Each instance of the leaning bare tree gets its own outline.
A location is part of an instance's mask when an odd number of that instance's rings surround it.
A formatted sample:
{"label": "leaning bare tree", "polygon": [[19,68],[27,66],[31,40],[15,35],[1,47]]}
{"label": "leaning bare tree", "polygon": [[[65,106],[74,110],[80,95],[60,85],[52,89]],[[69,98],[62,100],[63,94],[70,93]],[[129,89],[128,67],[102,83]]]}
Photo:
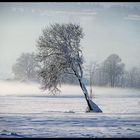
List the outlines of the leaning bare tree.
{"label": "leaning bare tree", "polygon": [[78,80],[81,88],[83,92],[88,105],[89,111],[93,111],[94,110],[88,95],[88,92],[82,79],[83,79],[83,72],[82,68],[83,60],[82,52],[80,48],[80,41],[83,37],[83,33],[82,29],[80,25],[76,25],[71,23],[67,24],[60,24],[62,25],[55,23],[57,24],[50,25],[50,27],[46,27],[43,31],[42,35],[39,38],[37,42],[38,54],[38,59],[40,62],[42,67],[40,73],[40,75],[42,83],[42,89],[46,90],[47,88],[52,93],[56,93],[60,91],[58,88],[58,85],[61,85],[62,77],[66,74],[71,74],[75,76]]}

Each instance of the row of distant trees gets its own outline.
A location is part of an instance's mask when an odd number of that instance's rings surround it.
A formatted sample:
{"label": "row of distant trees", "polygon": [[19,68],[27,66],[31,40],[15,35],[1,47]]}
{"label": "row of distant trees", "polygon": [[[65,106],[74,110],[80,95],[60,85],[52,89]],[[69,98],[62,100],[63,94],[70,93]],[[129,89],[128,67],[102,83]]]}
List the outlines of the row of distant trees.
{"label": "row of distant trees", "polygon": [[[133,67],[129,70],[125,70],[125,65],[122,61],[120,57],[116,54],[112,54],[106,58],[103,62],[99,64],[96,62],[91,63],[90,65],[86,66],[86,69],[89,73],[88,77],[87,74],[84,79],[85,83],[88,84],[92,79],[92,84],[97,86],[101,86],[120,87],[132,87],[139,88],[140,86],[140,66],[134,67]],[[39,64],[36,57],[35,53],[22,53],[20,57],[17,59],[15,64],[13,65],[12,70],[14,74],[14,78],[17,80],[24,81],[35,81],[39,82],[39,78],[38,73],[41,66]],[[74,75],[64,74],[64,76],[62,79],[62,83],[71,84],[79,84],[77,79]]]}
{"label": "row of distant trees", "polygon": [[92,77],[92,81],[93,85],[102,86],[119,87],[129,87],[140,88],[140,66],[134,67],[133,66],[130,70],[126,70],[125,68],[125,64],[124,64],[118,54],[112,54],[106,58],[103,62],[99,64],[96,62],[93,63],[88,66],[88,71],[90,71],[90,77]]}

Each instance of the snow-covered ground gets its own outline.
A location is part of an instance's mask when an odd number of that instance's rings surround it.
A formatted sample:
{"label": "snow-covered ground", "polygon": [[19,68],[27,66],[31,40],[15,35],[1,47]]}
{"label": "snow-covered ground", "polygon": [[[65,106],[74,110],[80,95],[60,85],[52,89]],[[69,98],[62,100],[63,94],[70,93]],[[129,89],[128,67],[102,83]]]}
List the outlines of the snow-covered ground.
{"label": "snow-covered ground", "polygon": [[62,91],[61,95],[53,96],[48,96],[46,92],[41,91],[38,84],[13,82],[2,82],[1,80],[0,85],[0,137],[49,137],[47,138],[56,137],[91,137],[96,138],[115,137],[120,138],[124,137],[129,138],[137,137],[140,138],[140,90],[134,89],[107,88],[95,87],[93,89],[94,98],[93,99],[96,104],[102,109],[103,113],[87,113],[85,112],[87,105],[82,92],[79,86],[71,86],[65,85],[61,87]]}

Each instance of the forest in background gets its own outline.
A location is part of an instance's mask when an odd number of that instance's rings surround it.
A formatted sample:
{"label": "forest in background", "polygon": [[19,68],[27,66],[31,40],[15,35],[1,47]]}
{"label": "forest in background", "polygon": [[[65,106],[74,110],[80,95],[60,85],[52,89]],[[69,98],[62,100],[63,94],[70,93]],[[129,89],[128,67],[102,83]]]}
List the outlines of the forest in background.
{"label": "forest in background", "polygon": [[[119,56],[118,54],[111,54],[102,62],[101,63],[95,62],[94,61],[89,64],[86,64],[84,67],[85,74],[83,79],[84,79],[85,84],[88,85],[90,84],[90,80],[92,79],[92,85],[98,86],[111,87],[119,87],[126,88],[124,87],[140,88],[140,65],[130,68],[132,69],[127,70],[125,69],[125,65],[122,60]],[[14,75],[14,80],[22,81],[30,81],[39,82],[38,72],[40,67],[38,62],[37,62],[35,53],[22,53],[20,57],[16,60],[16,62],[12,67],[12,71]],[[62,83],[65,84],[70,84],[75,85],[79,84],[77,79],[76,79],[74,75],[66,74],[64,74],[62,79]]]}

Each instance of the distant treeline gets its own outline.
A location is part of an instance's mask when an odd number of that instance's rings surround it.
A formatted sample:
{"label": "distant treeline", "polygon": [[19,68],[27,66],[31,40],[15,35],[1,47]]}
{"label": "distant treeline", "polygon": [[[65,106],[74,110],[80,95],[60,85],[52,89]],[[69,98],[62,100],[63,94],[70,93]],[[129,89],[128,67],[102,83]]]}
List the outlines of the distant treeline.
{"label": "distant treeline", "polygon": [[[93,85],[101,86],[118,87],[129,87],[140,88],[140,65],[135,67],[133,67],[129,70],[125,70],[125,64],[123,63],[122,62],[121,58],[116,54],[112,54],[106,58],[103,62],[99,64],[97,62],[91,63],[89,67],[87,67],[91,74],[90,75],[85,77],[91,77],[92,75],[92,80]],[[89,79],[91,78],[87,78]]]}
{"label": "distant treeline", "polygon": [[[84,79],[85,84],[88,85],[92,82],[93,85],[98,86],[118,87],[129,87],[140,88],[140,65],[135,67],[133,67],[129,70],[125,70],[125,65],[122,61],[120,57],[116,54],[112,54],[109,56],[101,63],[100,64],[96,62],[90,64],[85,67],[85,73],[86,71],[87,75],[85,75],[83,81]],[[21,81],[35,81],[40,82],[39,76],[38,75],[41,65],[40,66],[38,61],[37,61],[35,53],[22,53],[21,55],[16,61],[12,68],[12,72],[14,73],[14,79]],[[78,80],[77,79],[74,75],[68,74],[64,74],[61,80],[62,80],[62,83],[67,84],[79,84]]]}

